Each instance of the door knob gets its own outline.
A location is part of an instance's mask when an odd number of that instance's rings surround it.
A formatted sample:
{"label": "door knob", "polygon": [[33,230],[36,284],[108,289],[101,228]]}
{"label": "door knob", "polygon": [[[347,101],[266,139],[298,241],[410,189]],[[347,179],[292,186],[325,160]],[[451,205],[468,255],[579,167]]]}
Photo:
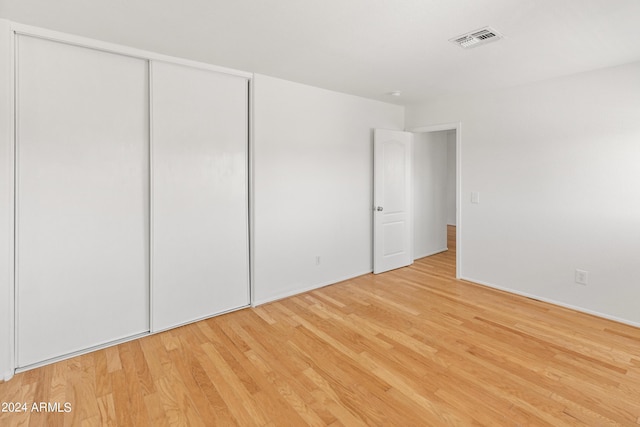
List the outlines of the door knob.
{"label": "door knob", "polygon": [[376,208],[376,211],[380,211],[379,212],[383,211],[383,207],[379,206]]}

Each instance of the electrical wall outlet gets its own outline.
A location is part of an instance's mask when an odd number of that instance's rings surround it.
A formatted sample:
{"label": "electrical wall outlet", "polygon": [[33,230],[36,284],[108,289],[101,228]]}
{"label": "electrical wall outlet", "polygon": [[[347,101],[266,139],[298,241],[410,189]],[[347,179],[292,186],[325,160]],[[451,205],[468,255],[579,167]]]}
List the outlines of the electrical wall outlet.
{"label": "electrical wall outlet", "polygon": [[575,282],[582,285],[587,285],[588,283],[588,271],[577,269],[575,271]]}
{"label": "electrical wall outlet", "polygon": [[478,204],[480,203],[480,196],[479,192],[471,192],[471,203]]}

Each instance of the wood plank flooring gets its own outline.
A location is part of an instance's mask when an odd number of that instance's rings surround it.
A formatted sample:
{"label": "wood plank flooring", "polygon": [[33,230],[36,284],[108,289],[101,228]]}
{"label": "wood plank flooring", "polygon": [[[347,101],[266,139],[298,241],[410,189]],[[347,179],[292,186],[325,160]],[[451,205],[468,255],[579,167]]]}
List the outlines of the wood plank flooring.
{"label": "wood plank flooring", "polygon": [[[307,426],[429,426],[452,425],[523,426],[640,425],[640,329],[631,327],[454,279],[455,257],[454,229],[450,229],[450,251],[418,261],[412,266],[376,276],[370,274],[253,309],[242,310],[22,373],[0,386],[0,402],[27,402],[30,411],[22,413],[0,413],[1,426]],[[70,403],[71,412],[31,412],[32,402]]]}

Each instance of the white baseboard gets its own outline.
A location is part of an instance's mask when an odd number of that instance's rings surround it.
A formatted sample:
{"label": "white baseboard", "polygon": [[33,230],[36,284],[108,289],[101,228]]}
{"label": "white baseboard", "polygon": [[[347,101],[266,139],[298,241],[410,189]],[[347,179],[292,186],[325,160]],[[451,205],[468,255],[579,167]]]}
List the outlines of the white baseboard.
{"label": "white baseboard", "polygon": [[507,292],[513,294],[529,298],[561,307],[588,314],[598,317],[624,324],[636,327],[640,327],[640,323],[599,312],[589,309],[573,305],[532,294],[496,285],[467,277],[460,277],[460,280],[463,280],[491,288]]}
{"label": "white baseboard", "polygon": [[333,279],[329,281],[303,287],[258,300],[254,300],[250,306],[254,307],[279,300],[296,295],[317,289],[351,279],[367,274],[372,273],[372,270],[367,270],[367,271],[347,276],[340,278]]}
{"label": "white baseboard", "polygon": [[8,371],[4,373],[2,377],[2,380],[6,382],[12,379],[14,375],[14,371]]}
{"label": "white baseboard", "polygon": [[444,247],[446,248],[435,250],[437,251],[429,252],[424,254],[416,255],[414,253],[414,260],[434,255],[439,253],[444,252],[448,250],[448,247]]}

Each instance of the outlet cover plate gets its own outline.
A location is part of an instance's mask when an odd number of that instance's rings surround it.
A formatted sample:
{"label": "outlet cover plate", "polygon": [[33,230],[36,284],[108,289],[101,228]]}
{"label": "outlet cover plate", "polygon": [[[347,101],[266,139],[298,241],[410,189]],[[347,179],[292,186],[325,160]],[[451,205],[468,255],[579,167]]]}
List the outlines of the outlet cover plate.
{"label": "outlet cover plate", "polygon": [[588,283],[588,271],[577,269],[575,271],[575,282],[582,285],[587,285]]}

